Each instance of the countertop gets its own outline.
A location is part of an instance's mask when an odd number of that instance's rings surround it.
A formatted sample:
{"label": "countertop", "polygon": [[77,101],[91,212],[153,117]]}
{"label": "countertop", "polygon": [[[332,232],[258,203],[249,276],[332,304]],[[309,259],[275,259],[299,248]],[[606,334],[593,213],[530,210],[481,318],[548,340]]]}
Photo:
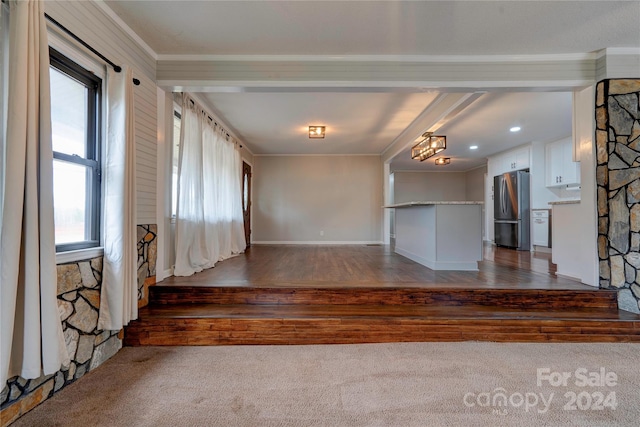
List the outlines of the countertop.
{"label": "countertop", "polygon": [[481,201],[410,201],[412,202],[407,202],[390,205],[383,206],[383,208],[401,208],[417,206],[443,205],[481,205],[485,203]]}
{"label": "countertop", "polygon": [[577,199],[573,199],[571,200],[562,200],[558,201],[550,202],[548,204],[553,206],[554,205],[573,204],[579,204],[581,200]]}

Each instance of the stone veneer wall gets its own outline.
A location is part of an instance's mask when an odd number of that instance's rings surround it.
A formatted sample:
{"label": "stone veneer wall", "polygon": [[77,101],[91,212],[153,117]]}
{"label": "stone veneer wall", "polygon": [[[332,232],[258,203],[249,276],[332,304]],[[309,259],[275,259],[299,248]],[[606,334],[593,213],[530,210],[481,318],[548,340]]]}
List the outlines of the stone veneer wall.
{"label": "stone veneer wall", "polygon": [[[70,365],[51,375],[29,380],[17,376],[8,380],[0,395],[0,419],[3,426],[7,425],[67,385],[73,382],[111,357],[122,347],[123,331],[104,331],[97,328],[102,278],[102,256],[94,259],[57,265],[58,306],[67,348],[71,359]],[[138,285],[139,305],[145,305],[148,298],[148,286],[155,284],[155,270],[157,247],[157,225],[138,225]]]}
{"label": "stone veneer wall", "polygon": [[598,240],[600,287],[618,289],[618,303],[620,309],[640,313],[640,119],[640,80],[624,79],[600,81],[596,87],[596,138],[597,162]]}
{"label": "stone veneer wall", "polygon": [[148,287],[155,284],[157,253],[157,224],[151,224],[149,225],[137,225],[137,231],[138,269],[138,294],[139,306],[143,306],[148,304]]}

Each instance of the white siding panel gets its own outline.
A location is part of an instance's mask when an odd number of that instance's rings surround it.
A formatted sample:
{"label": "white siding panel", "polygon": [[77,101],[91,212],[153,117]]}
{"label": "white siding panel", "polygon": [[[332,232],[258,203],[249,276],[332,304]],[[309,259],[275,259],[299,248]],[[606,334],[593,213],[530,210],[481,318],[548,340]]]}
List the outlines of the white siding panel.
{"label": "white siding panel", "polygon": [[45,1],[46,12],[53,18],[69,29],[105,56],[117,64],[121,63],[130,64],[150,78],[155,79],[155,60],[141,47],[115,24],[94,2],[86,1],[73,2],[67,1]]}
{"label": "white siding panel", "polygon": [[151,156],[155,155],[156,151],[154,146],[152,144],[142,142],[142,143],[138,144],[137,149],[137,155],[140,156]]}
{"label": "white siding panel", "polygon": [[156,165],[149,156],[143,156],[139,149],[136,151],[137,159],[137,166],[139,166],[143,165],[155,169]]}
{"label": "white siding panel", "polygon": [[154,186],[156,184],[151,180],[143,178],[142,178],[136,181],[138,186],[150,188]]}
{"label": "white siding panel", "polygon": [[157,102],[155,78],[156,70],[156,61],[127,34],[118,27],[94,2],[86,1],[79,2],[57,1],[46,1],[45,6],[48,14],[116,64],[132,66],[134,77],[141,81],[141,86],[135,86],[135,133],[137,164],[137,190],[138,209],[137,224],[150,224],[156,222],[156,196]]}

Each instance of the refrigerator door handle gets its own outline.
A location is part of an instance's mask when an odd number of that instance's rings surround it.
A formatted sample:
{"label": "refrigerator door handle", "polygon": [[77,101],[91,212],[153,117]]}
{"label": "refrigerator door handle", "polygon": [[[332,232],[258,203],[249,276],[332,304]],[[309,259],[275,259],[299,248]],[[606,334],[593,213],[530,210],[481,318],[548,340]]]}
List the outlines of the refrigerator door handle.
{"label": "refrigerator door handle", "polygon": [[503,183],[501,179],[500,181],[500,186],[499,190],[500,200],[500,214],[504,213],[503,212],[503,193],[502,189],[503,187]]}
{"label": "refrigerator door handle", "polygon": [[505,214],[506,212],[506,199],[505,195],[506,185],[506,181],[504,178],[501,183],[501,210],[502,214]]}

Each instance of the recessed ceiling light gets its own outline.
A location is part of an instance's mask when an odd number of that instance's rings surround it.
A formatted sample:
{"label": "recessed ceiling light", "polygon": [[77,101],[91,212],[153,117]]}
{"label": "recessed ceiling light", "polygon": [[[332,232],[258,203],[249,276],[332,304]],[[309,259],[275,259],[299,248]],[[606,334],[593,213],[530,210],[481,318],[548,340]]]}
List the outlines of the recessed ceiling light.
{"label": "recessed ceiling light", "polygon": [[473,145],[469,147],[470,150],[474,150],[478,149],[478,146],[477,145]]}
{"label": "recessed ceiling light", "polygon": [[515,127],[511,127],[510,130],[512,132],[517,132],[521,130],[521,127],[517,126],[513,126]]}

